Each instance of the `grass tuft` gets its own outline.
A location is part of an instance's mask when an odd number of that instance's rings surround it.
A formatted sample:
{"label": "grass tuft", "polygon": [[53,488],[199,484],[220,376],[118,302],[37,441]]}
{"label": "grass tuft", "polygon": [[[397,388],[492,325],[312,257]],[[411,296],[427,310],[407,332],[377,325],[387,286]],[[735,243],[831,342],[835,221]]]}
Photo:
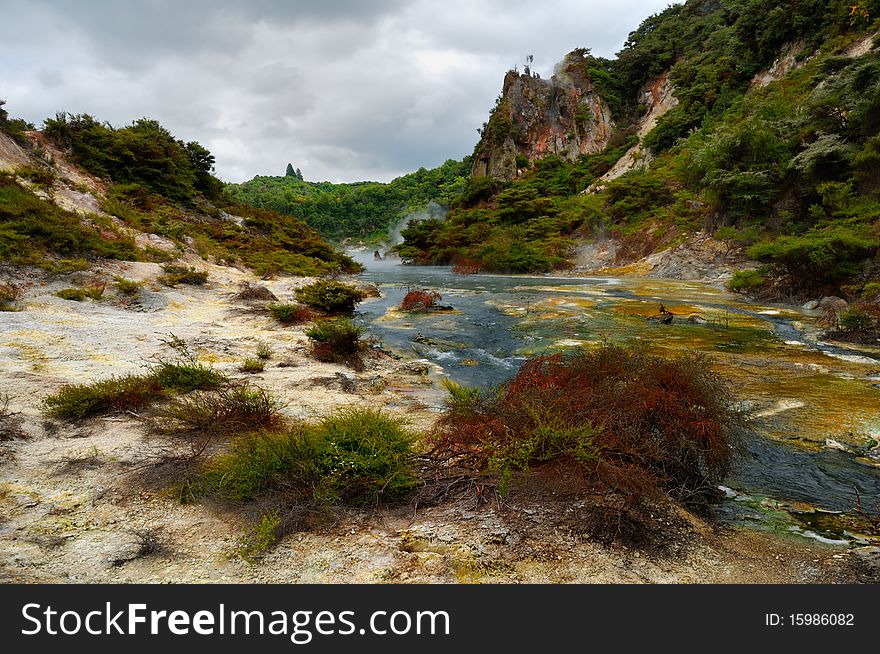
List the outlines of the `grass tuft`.
{"label": "grass tuft", "polygon": [[259,360],[266,361],[272,358],[273,352],[271,346],[264,342],[260,342],[257,347],[256,352],[256,356]]}
{"label": "grass tuft", "polygon": [[67,300],[81,302],[89,298],[97,301],[102,298],[105,288],[103,285],[98,285],[94,286],[62,289],[55,293],[60,298]]}
{"label": "grass tuft", "polygon": [[265,364],[263,360],[256,358],[246,358],[241,364],[238,369],[240,372],[252,374],[262,373],[265,368]]}
{"label": "grass tuft", "polygon": [[114,276],[114,287],[125,296],[132,297],[138,296],[142,289],[142,285],[139,283],[120,276]]}
{"label": "grass tuft", "polygon": [[208,272],[198,270],[193,267],[189,267],[170,264],[166,264],[162,266],[164,274],[159,276],[159,281],[167,286],[173,287],[179,284],[196,285],[203,285],[207,283],[208,277]]}
{"label": "grass tuft", "polygon": [[314,320],[315,314],[312,310],[305,306],[293,304],[271,304],[267,306],[271,316],[283,324],[288,325],[301,324]]}

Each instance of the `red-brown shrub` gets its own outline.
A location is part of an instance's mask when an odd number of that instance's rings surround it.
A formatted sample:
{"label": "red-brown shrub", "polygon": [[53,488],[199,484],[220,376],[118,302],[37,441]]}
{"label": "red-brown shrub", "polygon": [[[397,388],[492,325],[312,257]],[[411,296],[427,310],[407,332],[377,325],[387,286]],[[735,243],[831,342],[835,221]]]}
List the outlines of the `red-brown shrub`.
{"label": "red-brown shrub", "polygon": [[438,300],[442,299],[441,295],[437,292],[420,289],[413,289],[408,292],[403,299],[400,308],[402,311],[411,312],[426,312],[435,307]]}
{"label": "red-brown shrub", "polygon": [[592,493],[612,500],[602,504],[602,510],[632,523],[647,522],[650,506],[667,495],[691,505],[703,506],[717,495],[717,486],[729,471],[735,451],[734,446],[743,423],[727,384],[712,371],[708,361],[700,355],[666,358],[631,349],[607,346],[594,350],[581,350],[569,355],[540,356],[526,362],[515,377],[496,391],[478,398],[461,386],[450,390],[449,411],[436,423],[434,455],[439,459],[479,472],[496,471],[501,474],[502,489],[519,472],[533,470],[550,462],[569,461],[576,463]]}
{"label": "red-brown shrub", "polygon": [[481,266],[479,262],[473,259],[467,258],[461,258],[453,263],[452,268],[453,273],[465,275],[475,274],[481,270]]}

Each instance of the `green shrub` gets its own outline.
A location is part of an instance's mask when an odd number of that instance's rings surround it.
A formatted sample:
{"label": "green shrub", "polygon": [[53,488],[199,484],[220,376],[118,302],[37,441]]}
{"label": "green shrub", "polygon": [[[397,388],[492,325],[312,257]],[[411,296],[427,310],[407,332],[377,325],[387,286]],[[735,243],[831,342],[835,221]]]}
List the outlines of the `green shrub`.
{"label": "green shrub", "polygon": [[847,332],[866,331],[872,329],[874,325],[874,319],[870,314],[860,307],[852,307],[839,314],[838,320],[841,328]]}
{"label": "green shrub", "polygon": [[760,269],[751,269],[735,271],[727,285],[728,289],[735,292],[744,292],[753,290],[763,286],[768,282],[764,272]]}
{"label": "green shrub", "polygon": [[124,295],[131,297],[138,295],[142,289],[142,285],[139,283],[120,276],[114,276],[114,285],[117,290]]}
{"label": "green shrub", "polygon": [[85,287],[62,289],[55,293],[60,298],[67,300],[81,302],[88,298],[98,301],[103,297],[104,286],[93,286],[91,287]]}
{"label": "green shrub", "polygon": [[839,282],[855,275],[861,271],[863,258],[873,256],[880,242],[867,225],[836,224],[832,226],[813,229],[803,234],[782,236],[771,242],[757,243],[748,249],[749,258],[777,265],[792,278],[804,285],[814,286]]}
{"label": "green shrub", "polygon": [[321,321],[305,332],[312,343],[312,353],[319,360],[329,362],[355,364],[359,361],[358,355],[364,349],[364,343],[360,340],[365,330],[344,317]]}
{"label": "green shrub", "polygon": [[280,531],[283,525],[278,509],[272,509],[261,516],[259,522],[252,526],[241,539],[236,549],[236,553],[244,560],[249,563],[254,563],[278,541]]}
{"label": "green shrub", "polygon": [[159,277],[159,281],[164,284],[172,287],[179,284],[198,285],[204,285],[208,279],[208,271],[200,271],[193,267],[180,266],[170,264],[166,264],[162,266],[164,274]]}
{"label": "green shrub", "polygon": [[285,432],[259,432],[245,436],[234,442],[231,451],[209,462],[200,480],[201,489],[234,501],[251,501],[261,497],[285,492],[291,495],[294,501],[324,504],[359,504],[400,499],[413,489],[417,481],[413,468],[413,438],[401,421],[376,410],[352,408],[326,418],[316,425],[299,425]]}
{"label": "green shrub", "polygon": [[264,361],[258,358],[246,358],[238,368],[240,372],[252,374],[260,373],[264,371],[265,365]]}
{"label": "green shrub", "polygon": [[179,361],[162,361],[153,366],[152,374],[163,389],[174,392],[182,393],[219,387],[227,381],[224,375],[210,366],[192,361]]}
{"label": "green shrub", "polygon": [[270,304],[267,307],[271,315],[280,322],[287,325],[299,324],[312,321],[315,315],[314,312],[307,307],[301,305],[289,304]]}
{"label": "green shrub", "polygon": [[117,232],[103,233],[96,228],[83,224],[80,216],[73,212],[64,210],[47,200],[43,200],[16,182],[14,177],[0,172],[0,260],[15,265],[37,265],[52,273],[61,273],[89,266],[84,257],[103,257],[111,259],[138,261],[145,259],[145,252],[136,247],[134,240]]}
{"label": "green shrub", "polygon": [[320,280],[297,289],[296,294],[297,299],[303,303],[331,314],[346,313],[351,313],[358,302],[362,301],[366,296],[364,292],[352,286],[333,280]]}
{"label": "green shrub", "polygon": [[447,392],[446,407],[451,415],[463,416],[474,415],[480,406],[482,399],[482,394],[479,388],[471,388],[457,383],[449,379],[442,379],[441,383]]}
{"label": "green shrub", "polygon": [[192,351],[185,341],[171,333],[161,341],[175,352],[174,358],[162,358],[150,366],[152,375],[156,377],[162,388],[173,392],[186,393],[196,390],[203,390],[216,388],[226,383],[227,379],[223,374],[217,371],[210,366],[199,362],[196,353]]}
{"label": "green shrub", "polygon": [[29,165],[24,167],[20,168],[15,171],[17,175],[34,183],[45,188],[51,188],[55,181],[55,175],[50,168],[38,165]]}
{"label": "green shrub", "polygon": [[153,375],[127,375],[119,377],[114,377],[90,384],[77,384],[65,385],[45,400],[45,406],[50,416],[63,419],[81,419],[110,411],[136,410],[144,407],[162,394],[162,387]]}

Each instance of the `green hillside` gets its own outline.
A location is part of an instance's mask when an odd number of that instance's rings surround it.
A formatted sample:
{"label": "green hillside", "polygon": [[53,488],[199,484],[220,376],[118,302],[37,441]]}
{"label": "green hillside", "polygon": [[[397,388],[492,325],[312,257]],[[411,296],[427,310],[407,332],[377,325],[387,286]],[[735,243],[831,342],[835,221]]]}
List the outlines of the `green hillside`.
{"label": "green hillside", "polygon": [[[88,115],[61,114],[46,120],[43,133],[30,142],[20,121],[10,120],[5,111],[0,114],[0,130],[30,150],[36,163],[13,174],[0,174],[0,260],[14,264],[37,265],[54,272],[87,267],[90,259],[163,260],[174,254],[135,246],[130,230],[166,237],[182,252],[191,245],[202,257],[245,265],[258,274],[281,273],[311,275],[358,271],[359,265],[326,242],[315,230],[293,217],[230,202],[222,193],[222,184],[213,174],[215,157],[198,143],[178,141],[156,121],[143,119],[117,129]],[[44,137],[81,168],[104,181],[107,191],[97,195],[101,211],[84,219],[33,193],[39,189],[45,197],[68,184],[60,181],[52,158],[38,142]]]}
{"label": "green hillside", "polygon": [[429,170],[422,168],[415,172],[398,178],[389,183],[361,182],[340,184],[304,181],[293,175],[274,177],[259,176],[242,184],[226,185],[226,195],[232,201],[293,216],[312,226],[326,237],[337,240],[350,237],[362,240],[380,239],[409,212],[423,208],[431,201],[446,205],[464,190],[471,163],[467,158],[461,162],[449,160],[439,167]]}
{"label": "green hillside", "polygon": [[[680,242],[686,233],[704,228],[766,266],[736,278],[732,285],[769,294],[799,294],[822,290],[852,294],[875,292],[878,274],[877,249],[880,244],[880,52],[850,47],[880,28],[880,1],[691,0],[647,19],[631,36],[615,60],[598,59],[581,50],[584,66],[614,112],[615,132],[606,151],[571,162],[550,158],[537,162],[510,184],[487,178],[470,179],[446,221],[425,221],[405,229],[400,254],[415,263],[467,263],[490,270],[525,272],[564,266],[571,237],[609,234],[622,241],[624,252],[636,258]],[[654,158],[650,166],[601,185],[601,191],[585,193],[636,139],[633,125],[645,108],[639,105],[640,91],[647,82],[668,71],[679,104],[663,116],[642,142]],[[770,67],[784,51],[793,53],[792,71],[763,87],[753,84],[756,74]],[[492,118],[482,135],[492,139]]]}

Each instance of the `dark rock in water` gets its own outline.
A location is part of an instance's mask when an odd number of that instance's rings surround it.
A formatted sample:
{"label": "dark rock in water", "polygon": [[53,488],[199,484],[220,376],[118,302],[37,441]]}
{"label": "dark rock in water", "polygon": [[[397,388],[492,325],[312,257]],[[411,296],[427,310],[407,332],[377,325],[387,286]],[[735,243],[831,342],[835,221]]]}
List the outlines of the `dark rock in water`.
{"label": "dark rock in water", "polygon": [[416,333],[418,334],[413,338],[413,342],[425,345],[433,346],[437,345],[436,341],[429,338],[420,333]]}

